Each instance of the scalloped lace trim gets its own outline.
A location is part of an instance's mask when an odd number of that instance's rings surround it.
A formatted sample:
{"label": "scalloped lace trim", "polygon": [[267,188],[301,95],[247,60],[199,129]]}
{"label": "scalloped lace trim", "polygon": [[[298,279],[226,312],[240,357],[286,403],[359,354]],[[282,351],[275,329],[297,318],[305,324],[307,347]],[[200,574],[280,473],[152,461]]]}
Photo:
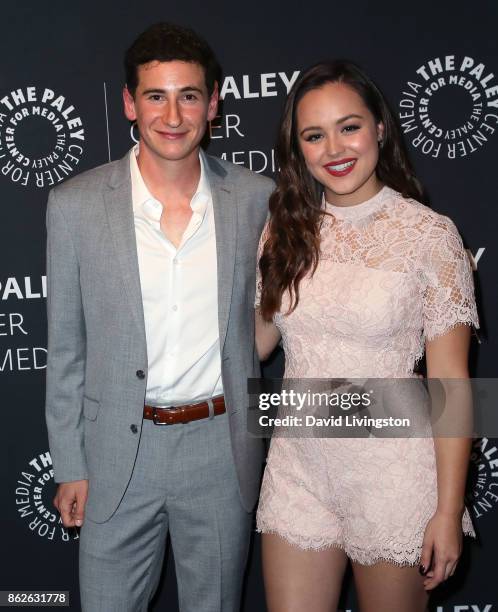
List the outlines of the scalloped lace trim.
{"label": "scalloped lace trim", "polygon": [[[274,528],[268,527],[264,525],[258,525],[256,532],[264,534],[274,534],[279,536],[292,545],[304,550],[313,550],[318,551],[333,547],[342,550],[348,557],[351,561],[364,565],[372,565],[384,561],[399,566],[414,566],[419,564],[421,555],[422,546],[417,546],[407,551],[406,549],[397,551],[390,549],[384,549],[376,547],[371,548],[367,551],[356,546],[336,541],[332,542],[324,538],[316,537],[312,538],[297,535]],[[463,531],[464,536],[476,537],[474,531],[464,526]]]}

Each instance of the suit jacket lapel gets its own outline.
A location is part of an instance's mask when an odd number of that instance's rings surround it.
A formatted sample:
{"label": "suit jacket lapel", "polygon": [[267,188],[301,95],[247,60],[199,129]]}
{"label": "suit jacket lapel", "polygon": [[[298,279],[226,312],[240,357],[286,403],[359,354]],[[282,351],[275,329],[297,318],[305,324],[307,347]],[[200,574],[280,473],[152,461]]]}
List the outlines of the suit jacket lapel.
{"label": "suit jacket lapel", "polygon": [[227,331],[232,291],[237,237],[237,216],[236,195],[234,187],[226,178],[226,172],[216,159],[201,152],[204,161],[211,190],[213,203],[215,225],[217,260],[218,294],[218,313],[220,349],[223,349]]}
{"label": "suit jacket lapel", "polygon": [[136,240],[133,211],[130,170],[129,165],[129,155],[126,156],[117,162],[109,181],[109,185],[104,197],[110,230],[117,259],[125,285],[127,295],[133,315],[140,330],[145,338],[145,330]]}
{"label": "suit jacket lapel", "polygon": [[[130,306],[139,329],[145,339],[145,329],[133,211],[129,159],[128,154],[117,162],[109,181],[109,186],[104,196],[110,230],[117,259],[125,285]],[[236,194],[232,184],[227,180],[224,168],[213,157],[205,155],[201,150],[212,195],[215,225],[217,260],[218,294],[218,313],[220,348],[223,348],[227,331],[233,282],[237,236],[237,217]]]}

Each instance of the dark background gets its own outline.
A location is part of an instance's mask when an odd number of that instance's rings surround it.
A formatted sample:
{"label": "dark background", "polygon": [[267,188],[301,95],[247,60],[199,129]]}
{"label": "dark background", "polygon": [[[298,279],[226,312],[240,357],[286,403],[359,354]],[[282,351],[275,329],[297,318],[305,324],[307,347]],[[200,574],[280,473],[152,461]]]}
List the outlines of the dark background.
{"label": "dark background", "polygon": [[[79,163],[70,175],[123,156],[131,145],[129,126],[121,111],[122,53],[138,33],[155,21],[169,20],[193,27],[210,41],[224,69],[224,77],[232,76],[242,97],[225,96],[221,125],[239,122],[239,132],[214,129],[209,152],[260,170],[271,153],[286,89],[278,74],[283,72],[288,76],[323,58],[343,57],[358,61],[384,90],[396,114],[408,110],[398,105],[414,91],[407,82],[430,86],[416,70],[436,58],[455,55],[453,74],[473,79],[474,93],[483,104],[481,117],[471,127],[475,134],[486,113],[497,113],[486,122],[493,130],[498,109],[488,104],[498,99],[498,91],[486,94],[478,82],[494,72],[485,85],[488,89],[498,84],[498,54],[496,48],[498,5],[494,2],[377,2],[331,3],[305,2],[200,3],[189,0],[178,3],[145,0],[131,4],[98,2],[2,3],[2,69],[0,77],[0,100],[19,88],[35,87],[39,97],[46,87],[65,98],[62,110],[73,104],[69,118],[80,117],[85,133]],[[45,266],[45,207],[49,185],[37,187],[33,168],[26,185],[14,181],[4,165],[13,161],[7,148],[6,131],[12,112],[0,101],[0,187],[2,214],[0,225],[0,323],[1,447],[4,455],[0,470],[1,516],[0,590],[62,589],[71,591],[71,610],[79,610],[77,579],[77,534],[65,532],[50,516],[54,489],[43,413],[44,393],[45,301],[41,290]],[[472,347],[472,376],[495,377],[497,282],[497,133],[485,132],[487,140],[478,147],[471,134],[435,141],[428,155],[420,149],[430,135],[418,126],[405,135],[414,165],[429,194],[432,207],[454,219],[472,255],[483,249],[475,270],[483,343]],[[478,535],[477,542],[467,542],[458,574],[436,592],[430,609],[436,612],[498,609],[495,569],[498,536],[498,452],[494,440],[476,441],[470,471],[468,502]],[[450,73],[442,72],[445,83],[430,98],[430,119],[442,129],[454,129],[467,123],[474,101],[464,85],[448,84]],[[55,143],[54,126],[44,117],[30,117],[20,120],[13,135],[18,150],[32,158],[47,157]],[[265,611],[259,556],[259,538],[255,536],[247,578],[244,610]],[[177,610],[173,562],[168,558],[162,590],[158,593],[153,610]],[[274,73],[276,97],[243,97],[243,76],[248,75],[249,92],[261,92],[261,74]],[[483,66],[481,75],[458,70],[465,55]],[[352,588],[344,588],[343,609],[357,610]],[[265,369],[271,376],[281,371],[281,354]],[[454,159],[447,158],[447,144],[463,141]],[[412,143],[420,132],[424,139],[418,147]],[[15,109],[30,108],[36,103],[28,101]],[[9,328],[9,316],[22,327]],[[439,156],[433,157],[438,142],[442,142]],[[271,176],[271,163],[263,172]]]}

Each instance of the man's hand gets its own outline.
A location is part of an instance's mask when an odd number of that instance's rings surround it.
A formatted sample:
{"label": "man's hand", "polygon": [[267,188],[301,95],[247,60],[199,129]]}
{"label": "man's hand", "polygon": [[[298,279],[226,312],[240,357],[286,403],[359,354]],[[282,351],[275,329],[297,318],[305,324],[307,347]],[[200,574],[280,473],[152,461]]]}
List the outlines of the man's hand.
{"label": "man's hand", "polygon": [[76,526],[80,527],[83,523],[86,503],[88,494],[88,480],[79,480],[60,484],[59,485],[53,502],[61,516],[64,527],[72,527]]}

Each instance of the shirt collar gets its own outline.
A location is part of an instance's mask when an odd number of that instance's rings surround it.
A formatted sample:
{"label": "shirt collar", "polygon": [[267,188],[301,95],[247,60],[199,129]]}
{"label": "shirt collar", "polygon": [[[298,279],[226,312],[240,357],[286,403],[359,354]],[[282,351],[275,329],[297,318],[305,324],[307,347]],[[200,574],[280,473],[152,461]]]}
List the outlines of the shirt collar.
{"label": "shirt collar", "polygon": [[[156,222],[159,222],[162,211],[162,206],[160,202],[154,198],[148,189],[142,176],[137,162],[137,158],[139,150],[139,145],[137,144],[130,150],[130,166],[133,210],[135,213],[140,212],[144,212],[146,216]],[[200,166],[200,179],[195,193],[192,198],[190,205],[194,213],[204,217],[206,211],[212,196],[210,186],[206,174],[204,161],[202,155],[199,154]]]}

